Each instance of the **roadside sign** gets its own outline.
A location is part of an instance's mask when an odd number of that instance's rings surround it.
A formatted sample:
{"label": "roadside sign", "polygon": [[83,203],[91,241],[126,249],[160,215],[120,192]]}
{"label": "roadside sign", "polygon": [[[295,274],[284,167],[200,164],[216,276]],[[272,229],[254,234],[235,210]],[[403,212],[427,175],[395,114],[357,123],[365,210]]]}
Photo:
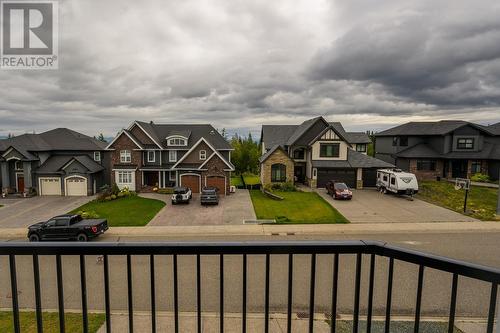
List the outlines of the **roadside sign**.
{"label": "roadside sign", "polygon": [[460,178],[456,178],[455,183],[455,190],[465,190],[464,205],[464,213],[466,213],[467,209],[467,203],[468,195],[470,188],[471,183],[470,179]]}
{"label": "roadside sign", "polygon": [[471,182],[470,179],[460,178],[456,178],[455,183],[455,188],[456,190],[460,190],[464,189],[466,190],[470,190],[470,186]]}

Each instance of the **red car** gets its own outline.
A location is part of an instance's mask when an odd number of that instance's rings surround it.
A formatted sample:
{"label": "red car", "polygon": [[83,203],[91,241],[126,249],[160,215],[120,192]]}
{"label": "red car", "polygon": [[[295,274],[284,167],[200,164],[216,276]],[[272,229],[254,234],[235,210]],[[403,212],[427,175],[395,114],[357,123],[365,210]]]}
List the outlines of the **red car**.
{"label": "red car", "polygon": [[339,199],[351,200],[352,198],[352,192],[346,184],[344,183],[337,182],[333,181],[329,181],[326,185],[326,188],[329,195],[331,195],[335,199]]}

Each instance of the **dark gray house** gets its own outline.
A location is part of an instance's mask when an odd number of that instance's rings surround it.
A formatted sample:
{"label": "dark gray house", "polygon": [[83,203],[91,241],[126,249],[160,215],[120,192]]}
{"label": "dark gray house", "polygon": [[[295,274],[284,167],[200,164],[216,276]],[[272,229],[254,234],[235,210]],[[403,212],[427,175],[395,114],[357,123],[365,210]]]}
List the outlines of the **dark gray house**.
{"label": "dark gray house", "polygon": [[376,134],[375,156],[380,159],[393,164],[402,169],[416,174],[419,179],[433,179],[437,177],[452,178],[465,178],[477,173],[488,174],[491,179],[498,179],[500,156],[500,125],[484,126],[464,121],[445,120],[436,122],[410,122],[381,132]]}
{"label": "dark gray house", "polygon": [[297,182],[306,184],[312,187],[324,187],[327,182],[332,179],[344,182],[352,188],[359,188],[376,185],[376,169],[394,167],[394,165],[367,155],[367,146],[371,141],[366,133],[356,132],[346,132],[340,122],[328,122],[322,116],[308,120],[298,125],[263,125],[261,135],[262,155],[260,159],[261,173],[261,180],[262,184],[277,182]]}
{"label": "dark gray house", "polygon": [[105,152],[106,144],[90,137],[65,128],[59,128],[39,134],[26,134],[0,141],[0,186],[3,193],[27,193],[34,190],[39,195],[85,196],[94,194],[100,186],[109,182],[109,174],[108,170],[109,159]]}

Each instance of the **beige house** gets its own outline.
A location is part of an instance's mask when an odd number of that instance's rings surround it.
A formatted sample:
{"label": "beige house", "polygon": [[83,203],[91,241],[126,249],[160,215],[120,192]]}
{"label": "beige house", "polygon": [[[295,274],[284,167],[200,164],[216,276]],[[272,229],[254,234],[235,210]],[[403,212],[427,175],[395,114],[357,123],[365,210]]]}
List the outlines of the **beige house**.
{"label": "beige house", "polygon": [[263,125],[261,137],[262,155],[260,159],[261,167],[261,181],[263,185],[275,182],[291,181],[305,184],[311,187],[324,187],[329,180],[334,180],[346,183],[349,187],[358,188],[369,186],[375,186],[377,169],[394,167],[394,165],[367,155],[367,146],[371,141],[366,133],[358,132],[347,132],[339,122],[327,122],[322,116],[307,120],[299,125]]}

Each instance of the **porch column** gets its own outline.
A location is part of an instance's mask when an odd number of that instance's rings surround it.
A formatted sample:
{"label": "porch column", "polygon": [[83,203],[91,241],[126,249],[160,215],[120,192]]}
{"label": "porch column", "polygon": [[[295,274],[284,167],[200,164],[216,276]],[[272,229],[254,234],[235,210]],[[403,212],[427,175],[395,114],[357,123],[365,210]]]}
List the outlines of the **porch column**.
{"label": "porch column", "polygon": [[158,184],[159,188],[163,188],[164,186],[163,187],[162,176],[162,172],[160,171],[158,171]]}
{"label": "porch column", "polygon": [[358,168],[356,174],[357,175],[356,178],[357,179],[356,184],[356,188],[358,189],[362,189],[363,187],[363,177],[362,179],[363,174],[363,170],[362,168]]}
{"label": "porch column", "polygon": [[23,162],[23,173],[24,179],[25,189],[29,189],[29,188],[33,187],[32,181],[32,177],[31,162]]}
{"label": "porch column", "polygon": [[8,166],[8,162],[0,162],[0,170],[2,181],[2,185],[3,189],[6,189],[10,187],[10,180]]}

